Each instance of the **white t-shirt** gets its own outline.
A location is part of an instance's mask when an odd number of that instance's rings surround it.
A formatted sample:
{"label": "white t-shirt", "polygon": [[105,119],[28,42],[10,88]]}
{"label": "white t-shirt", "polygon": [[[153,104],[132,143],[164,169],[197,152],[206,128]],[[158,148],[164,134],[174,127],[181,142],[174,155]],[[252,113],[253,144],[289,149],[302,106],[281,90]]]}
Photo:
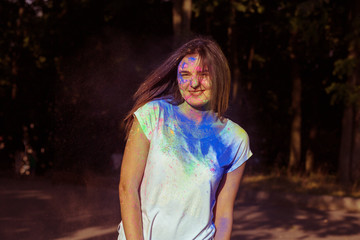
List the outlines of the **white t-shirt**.
{"label": "white t-shirt", "polygon": [[[249,145],[248,135],[240,126],[228,119],[224,128],[220,130],[214,126],[214,118],[210,117],[211,121],[204,121],[200,126],[195,124],[181,113],[178,106],[169,103],[165,100],[154,100],[139,108],[135,114],[144,133],[150,142],[149,152],[143,178],[140,188],[140,194],[144,240],[189,240],[193,239],[202,240],[214,239],[215,227],[213,221],[213,209],[216,199],[216,192],[223,175],[234,170],[243,164],[252,155]],[[118,230],[120,240],[126,240],[123,226],[120,222]]]}

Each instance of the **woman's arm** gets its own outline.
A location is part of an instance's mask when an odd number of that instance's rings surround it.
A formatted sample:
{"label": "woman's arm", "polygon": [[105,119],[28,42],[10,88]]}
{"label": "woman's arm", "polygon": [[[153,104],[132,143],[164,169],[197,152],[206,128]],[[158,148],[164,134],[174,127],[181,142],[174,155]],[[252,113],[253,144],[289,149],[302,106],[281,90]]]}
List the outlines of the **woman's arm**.
{"label": "woman's arm", "polygon": [[135,116],[125,148],[121,169],[119,188],[119,194],[121,213],[125,234],[127,240],[143,240],[142,218],[141,215],[139,191],[140,184],[143,176],[150,144],[143,132],[138,121]]}
{"label": "woman's arm", "polygon": [[216,203],[214,214],[216,231],[215,236],[215,240],[229,240],[231,236],[232,227],[233,221],[233,211],[235,200],[240,183],[245,167],[245,162],[240,167],[235,170],[224,175],[219,187]]}

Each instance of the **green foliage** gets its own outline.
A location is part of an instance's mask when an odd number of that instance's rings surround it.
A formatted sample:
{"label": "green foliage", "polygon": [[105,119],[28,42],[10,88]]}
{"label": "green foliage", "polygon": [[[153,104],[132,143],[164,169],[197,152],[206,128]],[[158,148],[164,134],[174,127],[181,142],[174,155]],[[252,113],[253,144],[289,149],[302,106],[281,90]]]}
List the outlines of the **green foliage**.
{"label": "green foliage", "polygon": [[[334,61],[332,75],[338,79],[326,88],[326,92],[331,95],[331,104],[333,105],[337,103],[340,103],[348,106],[352,105],[358,108],[360,107],[360,87],[357,82],[357,80],[352,78],[356,77],[355,72],[359,66],[359,58],[355,56],[359,53],[360,47],[360,17],[356,15],[351,21],[350,26],[348,26],[342,31],[337,30],[330,36],[329,41],[331,41],[334,48],[339,48],[343,45],[345,55],[346,53],[348,57],[339,57]],[[350,24],[348,18],[346,24]],[[347,11],[351,12],[354,11],[350,9]]]}
{"label": "green foliage", "polygon": [[343,103],[347,105],[353,105],[353,104],[358,107],[360,107],[360,106],[358,106],[360,98],[360,86],[352,86],[348,83],[339,83],[333,82],[331,85],[326,88],[326,92],[331,95],[331,104],[333,105],[337,103]]}
{"label": "green foliage", "polygon": [[[350,82],[354,81],[348,81],[344,82],[335,82],[331,83],[331,85],[326,88],[326,92],[331,95],[331,104],[333,105],[337,103],[342,103],[346,105],[353,105],[360,108],[359,101],[360,103],[360,86]],[[339,59],[335,61],[334,66],[333,75],[337,77],[338,79],[342,80],[346,80],[349,78],[353,77],[354,72],[358,66],[359,60],[351,56],[350,56],[344,59]]]}
{"label": "green foliage", "polygon": [[327,35],[327,30],[329,27],[329,10],[328,1],[319,0],[311,1],[311,0],[302,2],[295,6],[295,10],[289,17],[290,28],[290,32],[297,34],[298,40],[302,41],[308,46],[316,44],[323,40],[323,37]]}
{"label": "green foliage", "polygon": [[253,61],[256,62],[261,66],[262,66],[266,63],[266,59],[264,58],[265,57],[258,54],[254,54]]}
{"label": "green foliage", "polygon": [[[203,12],[208,13],[213,13],[215,9],[219,4],[219,1],[217,0],[202,0],[204,1],[198,0],[194,0],[192,3],[192,10],[194,13],[194,17],[197,18],[201,16]],[[223,1],[221,2],[227,2],[227,0]]]}
{"label": "green foliage", "polygon": [[296,6],[295,15],[297,17],[304,17],[306,18],[311,16],[320,9],[322,8],[325,3],[328,4],[329,2],[329,0],[310,0],[302,2],[301,2]]}
{"label": "green foliage", "polygon": [[233,7],[238,11],[242,13],[249,13],[253,14],[256,13],[261,14],[265,11],[264,4],[263,6],[259,0],[239,0],[237,1],[233,1],[231,2]]}
{"label": "green foliage", "polygon": [[343,79],[344,77],[348,77],[352,75],[358,64],[358,59],[357,59],[353,57],[348,57],[344,59],[339,59],[335,61],[334,66],[333,75],[339,78],[339,79]]}
{"label": "green foliage", "polygon": [[352,22],[352,26],[351,26],[353,30],[347,33],[345,37],[345,41],[348,42],[349,48],[348,46],[348,51],[351,52],[355,52],[359,53],[360,51],[360,16],[355,16],[355,17]]}
{"label": "green foliage", "polygon": [[259,13],[257,14],[262,14],[265,10],[265,8],[263,4],[262,5],[260,0],[193,0],[192,9],[194,13],[194,17],[197,18],[201,16],[202,12],[209,13],[214,13],[217,8],[227,6],[229,12],[230,8],[234,8],[237,12],[241,13],[248,17],[252,14]]}

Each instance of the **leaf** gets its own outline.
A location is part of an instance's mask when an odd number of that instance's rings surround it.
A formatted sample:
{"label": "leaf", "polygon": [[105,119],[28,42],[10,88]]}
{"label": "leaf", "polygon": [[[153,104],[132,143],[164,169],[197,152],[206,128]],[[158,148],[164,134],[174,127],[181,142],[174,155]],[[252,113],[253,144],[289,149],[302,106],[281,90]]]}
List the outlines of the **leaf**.
{"label": "leaf", "polygon": [[299,22],[297,18],[294,17],[290,19],[289,24],[290,22],[291,31],[295,33],[298,32],[299,28]]}
{"label": "leaf", "polygon": [[233,5],[236,10],[240,12],[244,12],[242,13],[246,12],[247,8],[248,7],[244,5],[244,4],[236,2],[233,2]]}
{"label": "leaf", "polygon": [[329,86],[325,89],[325,90],[327,94],[332,94],[330,102],[332,106],[336,103],[343,103],[347,105],[354,104],[358,106],[360,98],[360,86],[356,86],[350,85],[347,83],[338,83],[334,82]]}
{"label": "leaf", "polygon": [[262,64],[266,62],[266,59],[263,57],[257,54],[254,54],[253,59],[253,61],[260,62],[258,63]]}
{"label": "leaf", "polygon": [[7,79],[0,79],[0,86],[11,86],[11,82]]}
{"label": "leaf", "polygon": [[25,48],[29,46],[29,42],[30,40],[29,36],[25,36],[27,37],[24,37],[23,42],[23,47]]}
{"label": "leaf", "polygon": [[214,12],[214,6],[210,5],[208,5],[205,9],[206,12],[210,13]]}
{"label": "leaf", "polygon": [[350,76],[353,72],[356,67],[358,61],[354,58],[352,57],[348,57],[344,59],[337,59],[339,60],[335,61],[334,66],[333,75],[338,77],[339,79],[343,79],[344,76]]}
{"label": "leaf", "polygon": [[39,59],[40,63],[42,63],[46,62],[46,57],[42,56],[40,56]]}
{"label": "leaf", "polygon": [[261,5],[259,7],[258,5],[257,11],[260,15],[261,14],[265,11],[265,7]]}

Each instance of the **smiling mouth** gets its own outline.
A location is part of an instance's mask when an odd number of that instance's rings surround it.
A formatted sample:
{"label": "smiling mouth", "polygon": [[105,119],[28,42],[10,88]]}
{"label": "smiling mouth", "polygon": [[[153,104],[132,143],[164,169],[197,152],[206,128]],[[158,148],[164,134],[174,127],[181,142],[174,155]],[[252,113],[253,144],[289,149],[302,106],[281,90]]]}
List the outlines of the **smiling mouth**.
{"label": "smiling mouth", "polygon": [[196,96],[201,94],[205,91],[201,90],[199,91],[189,91],[191,95],[195,95]]}

